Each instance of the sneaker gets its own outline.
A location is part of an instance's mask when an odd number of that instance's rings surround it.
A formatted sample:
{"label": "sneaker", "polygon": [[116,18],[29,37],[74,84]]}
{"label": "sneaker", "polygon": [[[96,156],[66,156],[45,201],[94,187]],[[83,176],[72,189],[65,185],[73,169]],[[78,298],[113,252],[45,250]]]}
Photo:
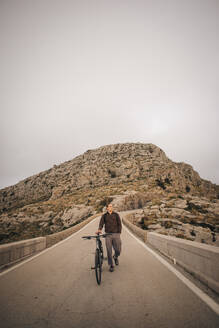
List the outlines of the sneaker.
{"label": "sneaker", "polygon": [[110,266],[109,271],[112,272],[114,271],[114,266]]}
{"label": "sneaker", "polygon": [[116,257],[115,255],[113,256],[115,263],[115,265],[119,265],[118,257]]}

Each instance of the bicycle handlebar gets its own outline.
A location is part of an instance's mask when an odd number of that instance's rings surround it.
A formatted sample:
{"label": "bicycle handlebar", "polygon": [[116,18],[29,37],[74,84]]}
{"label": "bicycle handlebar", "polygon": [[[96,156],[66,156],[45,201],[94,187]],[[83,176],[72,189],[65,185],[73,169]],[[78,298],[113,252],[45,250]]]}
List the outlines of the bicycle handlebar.
{"label": "bicycle handlebar", "polygon": [[107,233],[100,235],[100,234],[93,236],[84,236],[81,238],[85,239],[98,238],[103,237],[104,239],[107,235],[111,235],[113,233]]}

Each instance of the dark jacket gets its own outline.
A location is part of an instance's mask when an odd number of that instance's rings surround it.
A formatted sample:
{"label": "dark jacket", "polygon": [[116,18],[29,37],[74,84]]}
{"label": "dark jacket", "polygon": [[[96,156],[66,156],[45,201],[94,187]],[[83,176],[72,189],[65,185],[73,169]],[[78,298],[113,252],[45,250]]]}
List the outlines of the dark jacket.
{"label": "dark jacket", "polygon": [[109,212],[106,212],[106,213],[102,215],[99,225],[99,228],[101,231],[105,223],[105,232],[108,233],[121,233],[122,227],[121,220],[119,214],[113,211],[111,215]]}

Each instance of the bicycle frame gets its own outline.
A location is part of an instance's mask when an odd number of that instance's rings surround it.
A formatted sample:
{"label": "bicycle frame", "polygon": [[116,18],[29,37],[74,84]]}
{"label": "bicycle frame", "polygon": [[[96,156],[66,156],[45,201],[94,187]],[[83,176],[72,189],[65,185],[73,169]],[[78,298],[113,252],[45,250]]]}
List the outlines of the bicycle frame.
{"label": "bicycle frame", "polygon": [[96,241],[96,249],[99,249],[101,256],[103,262],[103,248],[102,243],[100,237],[98,238],[97,236]]}
{"label": "bicycle frame", "polygon": [[102,270],[103,258],[104,260],[103,251],[103,246],[100,238],[103,237],[104,239],[107,235],[111,235],[111,233],[107,233],[105,234],[93,236],[84,236],[81,238],[86,239],[96,238],[96,243],[95,260],[95,267],[90,268],[93,269],[95,269],[97,284],[100,285],[101,281]]}

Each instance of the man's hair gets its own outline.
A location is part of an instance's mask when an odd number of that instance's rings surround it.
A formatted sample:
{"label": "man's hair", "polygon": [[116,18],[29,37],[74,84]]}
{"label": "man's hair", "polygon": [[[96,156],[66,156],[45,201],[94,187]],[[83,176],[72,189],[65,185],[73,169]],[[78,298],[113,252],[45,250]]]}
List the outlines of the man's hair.
{"label": "man's hair", "polygon": [[109,205],[112,205],[111,201],[110,203],[107,203],[106,207],[108,208]]}

